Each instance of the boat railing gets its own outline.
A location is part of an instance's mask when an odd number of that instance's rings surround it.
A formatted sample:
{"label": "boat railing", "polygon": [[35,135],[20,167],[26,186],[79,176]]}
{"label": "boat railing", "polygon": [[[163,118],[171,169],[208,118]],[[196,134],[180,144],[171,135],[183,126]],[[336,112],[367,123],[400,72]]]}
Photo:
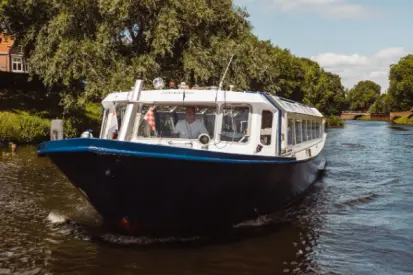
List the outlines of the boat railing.
{"label": "boat railing", "polygon": [[319,138],[321,139],[315,142],[312,143],[308,143],[312,145],[311,146],[307,146],[303,148],[301,148],[297,150],[292,149],[290,153],[293,155],[295,154],[306,150],[313,146],[317,145],[322,142],[323,142],[324,138],[324,134],[322,138]]}

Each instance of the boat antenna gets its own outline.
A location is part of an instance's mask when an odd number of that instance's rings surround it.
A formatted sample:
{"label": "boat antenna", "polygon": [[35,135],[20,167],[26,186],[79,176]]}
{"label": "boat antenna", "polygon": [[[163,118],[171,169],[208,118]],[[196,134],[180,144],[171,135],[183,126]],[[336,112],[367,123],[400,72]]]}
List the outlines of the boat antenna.
{"label": "boat antenna", "polygon": [[233,53],[230,58],[230,61],[229,61],[223,76],[220,83],[219,82],[219,86],[218,90],[221,90],[222,88],[223,82],[224,80],[230,65],[233,59],[234,55]]}
{"label": "boat antenna", "polygon": [[230,65],[233,59],[234,55],[235,54],[232,54],[229,61],[225,71],[219,84],[219,87],[216,92],[215,102],[217,101],[217,97],[218,91],[220,91],[222,89],[223,83],[224,80]]}

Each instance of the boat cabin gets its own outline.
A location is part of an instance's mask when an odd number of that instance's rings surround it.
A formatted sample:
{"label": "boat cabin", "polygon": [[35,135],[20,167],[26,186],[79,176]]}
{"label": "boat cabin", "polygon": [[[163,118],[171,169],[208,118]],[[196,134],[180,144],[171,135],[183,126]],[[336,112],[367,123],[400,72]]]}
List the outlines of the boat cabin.
{"label": "boat cabin", "polygon": [[322,115],[317,109],[267,93],[243,91],[225,91],[217,89],[172,89],[142,90],[142,84],[138,80],[133,91],[127,92],[115,92],[108,95],[102,102],[104,110],[100,138],[105,139],[117,139],[126,141],[160,145],[181,147],[219,152],[254,155],[294,157],[298,159],[304,159],[316,155],[318,151],[322,149],[324,140],[324,120]]}

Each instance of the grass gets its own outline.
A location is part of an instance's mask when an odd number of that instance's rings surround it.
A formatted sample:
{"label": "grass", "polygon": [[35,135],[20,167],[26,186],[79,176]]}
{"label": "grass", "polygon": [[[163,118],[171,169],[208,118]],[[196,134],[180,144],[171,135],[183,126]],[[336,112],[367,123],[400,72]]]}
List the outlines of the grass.
{"label": "grass", "polygon": [[60,88],[46,89],[40,80],[35,78],[30,80],[27,74],[17,74],[0,72],[0,142],[30,143],[34,144],[44,140],[49,140],[51,119],[63,119],[64,125],[64,138],[69,138],[79,136],[85,130],[92,129],[95,135],[99,130],[102,108],[100,103],[90,103],[83,107],[79,107],[75,110],[72,110],[63,116],[63,109],[60,103]]}
{"label": "grass", "polygon": [[409,118],[405,118],[407,117],[403,118],[398,118],[393,121],[394,123],[398,124],[413,125],[413,117]]}
{"label": "grass", "polygon": [[[34,144],[42,141],[49,140],[51,120],[48,111],[32,113],[25,110],[18,110],[14,109],[7,111],[0,111],[0,143],[11,142],[22,144]],[[71,138],[80,136],[82,132],[92,128],[95,137],[99,130],[101,117],[101,109],[100,104],[91,103],[86,105],[85,109],[79,109],[63,118],[64,126],[64,138]],[[57,119],[62,119],[61,117],[57,117]]]}
{"label": "grass", "polygon": [[329,128],[343,128],[345,124],[343,119],[341,117],[337,116],[328,116],[330,117],[326,117],[326,127]]}
{"label": "grass", "polygon": [[27,112],[19,112],[15,113],[11,112],[0,112],[0,142],[13,142],[17,143],[22,144],[36,143],[47,139],[50,131],[50,120],[28,114]]}
{"label": "grass", "polygon": [[45,140],[49,140],[50,134],[50,125],[52,119],[63,119],[64,123],[64,138],[70,138],[79,136],[84,131],[88,129],[92,129],[95,135],[99,130],[102,108],[100,103],[89,103],[83,108],[79,108],[73,110],[63,117],[63,109],[59,104],[59,99],[57,93],[51,94],[44,90],[28,90],[5,88],[0,88],[0,142],[12,142],[22,144],[35,144]]}

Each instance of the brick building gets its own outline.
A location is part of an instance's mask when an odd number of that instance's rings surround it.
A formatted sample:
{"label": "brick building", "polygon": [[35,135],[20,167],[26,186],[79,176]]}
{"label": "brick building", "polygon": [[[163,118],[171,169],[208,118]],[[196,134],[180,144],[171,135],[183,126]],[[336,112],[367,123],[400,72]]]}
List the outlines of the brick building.
{"label": "brick building", "polygon": [[0,32],[0,71],[19,73],[26,73],[28,69],[21,47],[16,47],[13,42],[15,42],[12,36]]}

